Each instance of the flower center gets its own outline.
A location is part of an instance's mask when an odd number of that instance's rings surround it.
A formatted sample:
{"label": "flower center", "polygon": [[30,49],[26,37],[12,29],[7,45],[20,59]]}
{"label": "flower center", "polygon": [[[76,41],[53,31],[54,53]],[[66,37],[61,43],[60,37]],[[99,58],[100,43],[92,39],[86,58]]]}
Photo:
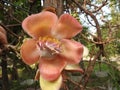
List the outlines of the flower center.
{"label": "flower center", "polygon": [[62,49],[61,48],[62,44],[61,43],[58,39],[50,37],[40,37],[38,42],[37,45],[40,50],[40,57],[51,58],[57,54],[61,53]]}

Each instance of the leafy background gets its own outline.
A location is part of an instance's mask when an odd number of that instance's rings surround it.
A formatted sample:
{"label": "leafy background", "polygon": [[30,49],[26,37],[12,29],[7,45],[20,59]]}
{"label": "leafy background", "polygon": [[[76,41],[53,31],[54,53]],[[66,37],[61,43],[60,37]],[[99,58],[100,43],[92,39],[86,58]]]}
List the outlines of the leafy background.
{"label": "leafy background", "polygon": [[[78,73],[68,72],[67,75],[68,78],[64,81],[61,90],[80,90],[78,89],[83,88],[86,90],[119,90],[120,88],[120,56],[120,1],[118,0],[67,0],[63,0],[63,11],[70,14],[76,18],[83,26],[83,29],[82,34],[80,34],[73,38],[74,39],[81,42],[82,43],[89,49],[89,53],[88,57],[82,59],[84,60],[80,63],[80,64],[82,68],[86,71],[83,75]],[[5,28],[5,29],[7,33],[8,45],[6,45],[7,49],[8,50],[3,50],[2,54],[0,54],[0,87],[3,90],[36,90],[40,88],[39,85],[38,81],[33,81],[37,67],[38,66],[29,66],[23,63],[20,56],[19,50],[23,40],[29,37],[23,30],[21,26],[22,20],[29,15],[36,13],[38,13],[44,8],[43,1],[44,0],[1,0],[0,3],[0,25]],[[92,13],[97,19],[98,23],[100,24],[101,36],[103,43],[102,45],[104,46],[105,55],[99,55],[97,56],[97,54],[100,48],[99,49],[99,44],[95,42],[95,38],[97,37],[97,30],[95,24],[89,14],[85,13],[86,12],[79,7],[81,6]],[[111,12],[106,14],[102,10],[103,7],[105,7],[109,8],[107,10]],[[94,58],[96,55],[97,57],[94,63]],[[102,6],[104,2],[106,2],[106,5]],[[95,11],[96,10],[95,14],[91,11]],[[90,66],[92,69],[89,70]],[[99,8],[101,5],[102,7],[100,8]],[[107,18],[110,17],[110,19]],[[103,24],[100,23],[102,22]]]}

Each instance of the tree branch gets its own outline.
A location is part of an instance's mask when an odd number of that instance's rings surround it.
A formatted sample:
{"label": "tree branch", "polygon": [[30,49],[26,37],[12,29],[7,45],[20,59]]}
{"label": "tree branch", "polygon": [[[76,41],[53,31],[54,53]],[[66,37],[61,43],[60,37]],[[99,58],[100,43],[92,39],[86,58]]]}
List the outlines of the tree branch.
{"label": "tree branch", "polygon": [[106,4],[107,6],[107,1],[109,0],[107,0],[103,2],[102,5],[97,8],[98,9],[91,12],[94,13],[95,13],[99,11],[100,9],[101,11],[101,8],[105,6]]}
{"label": "tree branch", "polygon": [[7,31],[14,36],[19,39],[19,36],[14,33],[7,28],[4,24],[0,23],[1,26]]}
{"label": "tree branch", "polygon": [[102,37],[99,23],[95,15],[91,14],[93,13],[89,11],[84,8],[74,0],[70,0],[73,1],[83,12],[84,10],[84,14],[85,13],[91,17],[94,21],[96,25],[97,32],[98,40],[101,41],[102,41]]}

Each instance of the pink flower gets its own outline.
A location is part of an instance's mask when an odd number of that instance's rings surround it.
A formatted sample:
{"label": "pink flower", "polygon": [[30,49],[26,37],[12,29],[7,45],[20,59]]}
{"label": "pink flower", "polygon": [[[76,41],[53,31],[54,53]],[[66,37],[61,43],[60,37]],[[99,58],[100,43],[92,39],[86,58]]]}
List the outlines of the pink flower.
{"label": "pink flower", "polygon": [[[59,19],[58,18],[54,13],[47,11],[43,11],[43,12],[29,16],[23,21],[22,26],[23,28],[32,38],[25,40],[26,41],[22,44],[20,52],[23,60],[26,64],[30,65],[38,62],[39,64],[40,77],[41,77],[46,80],[51,82],[56,80],[59,78],[62,71],[68,64],[74,65],[72,64],[78,64],[80,61],[82,57],[83,51],[83,45],[78,42],[70,39],[82,31],[82,27],[78,21],[74,18],[68,14],[65,14],[61,15]],[[82,70],[77,68],[78,72]]]}
{"label": "pink flower", "polygon": [[0,46],[7,44],[8,42],[7,43],[7,38],[5,29],[1,26],[0,27]]}

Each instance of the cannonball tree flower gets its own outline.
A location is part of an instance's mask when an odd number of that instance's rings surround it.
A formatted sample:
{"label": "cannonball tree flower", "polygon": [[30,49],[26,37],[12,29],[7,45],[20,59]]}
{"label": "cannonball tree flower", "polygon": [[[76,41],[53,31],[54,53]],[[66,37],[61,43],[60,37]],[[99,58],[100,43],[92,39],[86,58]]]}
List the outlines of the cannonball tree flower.
{"label": "cannonball tree flower", "polygon": [[[62,83],[62,77],[61,72],[64,70],[62,69],[71,70],[69,69],[82,72],[82,69],[77,66],[81,59],[83,54],[83,46],[82,44],[71,39],[73,37],[82,31],[82,27],[78,21],[74,18],[68,14],[64,14],[59,17],[59,20],[57,16],[57,15],[51,12],[47,11],[43,11],[40,13],[31,15],[24,19],[23,23],[22,21],[22,26],[26,33],[32,37],[24,41],[24,43],[22,44],[20,52],[24,63],[28,64],[29,65],[36,63],[39,63],[39,69],[40,77],[39,75],[40,81],[40,85],[42,89],[43,90],[58,90],[60,87]],[[71,68],[68,68],[68,64],[69,66]]]}
{"label": "cannonball tree flower", "polygon": [[7,38],[5,29],[1,26],[0,27],[0,46],[3,45],[7,44],[8,42],[7,43]]}

